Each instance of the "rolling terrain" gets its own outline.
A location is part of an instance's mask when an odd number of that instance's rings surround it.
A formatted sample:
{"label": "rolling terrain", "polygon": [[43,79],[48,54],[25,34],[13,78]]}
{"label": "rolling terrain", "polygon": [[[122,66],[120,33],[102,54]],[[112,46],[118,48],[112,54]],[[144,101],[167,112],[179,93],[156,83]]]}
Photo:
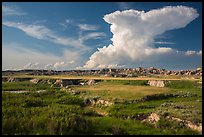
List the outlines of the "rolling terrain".
{"label": "rolling terrain", "polygon": [[[64,75],[56,76],[32,76],[24,75],[12,75],[2,76],[2,134],[44,134],[58,135],[65,134],[100,134],[104,135],[108,134],[147,135],[173,135],[177,134],[192,135],[202,134],[202,79],[196,78],[183,79],[170,76],[164,78],[160,77],[152,78],[145,77],[121,78],[107,77],[85,76],[68,76]],[[149,81],[164,81],[164,87],[153,86],[149,84]]]}

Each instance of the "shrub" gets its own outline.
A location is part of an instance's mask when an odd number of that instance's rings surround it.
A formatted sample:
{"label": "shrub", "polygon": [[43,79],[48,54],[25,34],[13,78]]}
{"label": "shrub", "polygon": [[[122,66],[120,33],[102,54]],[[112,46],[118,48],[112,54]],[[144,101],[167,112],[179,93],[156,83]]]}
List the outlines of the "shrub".
{"label": "shrub", "polygon": [[37,99],[29,98],[25,100],[24,108],[25,107],[38,107],[45,106],[44,102],[40,99],[36,98]]}
{"label": "shrub", "polygon": [[59,98],[57,102],[57,103],[62,104],[72,105],[76,105],[83,106],[84,104],[84,103],[83,99],[77,98],[79,97],[68,96],[64,96],[60,98]]}
{"label": "shrub", "polygon": [[172,81],[170,82],[169,82],[165,85],[168,87],[174,89],[191,89],[196,87],[196,83],[189,81]]}

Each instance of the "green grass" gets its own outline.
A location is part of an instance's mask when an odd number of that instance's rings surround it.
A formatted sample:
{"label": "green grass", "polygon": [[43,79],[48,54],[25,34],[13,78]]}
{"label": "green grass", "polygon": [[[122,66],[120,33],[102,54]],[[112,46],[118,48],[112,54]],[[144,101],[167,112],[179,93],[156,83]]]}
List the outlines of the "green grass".
{"label": "green grass", "polygon": [[30,91],[43,90],[47,90],[45,89],[49,90],[51,89],[50,85],[42,83],[35,84],[30,82],[31,81],[24,81],[20,82],[2,82],[2,91],[19,91],[23,90]]}
{"label": "green grass", "polygon": [[100,96],[101,99],[109,100],[113,100],[112,101],[116,99],[120,102],[120,101],[127,100],[139,99],[147,95],[158,94],[163,93],[167,93],[171,91],[169,88],[163,88],[146,86],[146,81],[127,81],[120,80],[116,81],[102,81],[95,85],[77,86],[71,87],[74,89],[78,91],[83,91],[87,93],[83,96],[85,97]]}
{"label": "green grass", "polygon": [[[35,134],[50,135],[91,134],[100,134],[104,135],[108,134],[113,135],[123,134],[132,135],[175,135],[179,134],[192,135],[200,134],[187,128],[181,123],[165,119],[166,115],[171,116],[190,121],[196,124],[202,122],[202,86],[193,81],[172,81],[165,88],[151,87],[146,85],[147,81],[117,80],[108,80],[104,81],[98,81],[97,85],[76,86],[70,87],[79,91],[85,91],[85,94],[73,95],[59,89],[43,83],[34,84],[28,81],[11,83],[2,82],[2,91],[10,90],[25,90],[30,92],[21,93],[21,94],[6,92],[2,92],[2,134],[18,134],[26,135]],[[116,98],[120,101],[109,107],[98,108],[98,106],[85,106],[84,101],[85,97],[92,97],[95,96],[99,96],[103,99],[112,101]],[[155,126],[141,122],[141,116],[150,114],[151,112],[159,114],[161,118]],[[100,109],[108,115],[106,116],[101,116],[97,113],[97,109]],[[129,103],[130,101],[135,99],[140,100],[140,102],[134,103]],[[47,90],[44,92],[34,92],[38,90]],[[144,100],[148,97],[152,99]],[[176,96],[167,96],[171,94]]]}
{"label": "green grass", "polygon": [[72,95],[63,92],[57,91],[56,92],[48,91],[46,92],[38,93],[34,92],[18,94],[11,93],[7,93],[3,92],[2,95],[2,117],[3,121],[2,122],[3,128],[2,130],[3,134],[78,134],[82,133],[85,134],[89,132],[89,127],[88,120],[83,118],[84,116],[97,115],[89,109],[85,109],[83,106],[83,100],[75,96],[70,96]]}
{"label": "green grass", "polygon": [[105,80],[100,83],[115,85],[127,85],[142,86],[146,86],[148,81],[146,80]]}
{"label": "green grass", "polygon": [[167,84],[166,86],[173,89],[193,89],[200,88],[203,86],[201,85],[196,81],[187,81],[181,80],[183,81],[172,81],[168,83]]}
{"label": "green grass", "polygon": [[[98,126],[93,127],[93,131],[94,130],[96,135],[138,135],[162,135],[185,134],[193,135],[197,134],[197,133],[188,129],[186,129],[182,127],[177,128],[178,129],[174,129],[172,128],[176,126],[178,127],[178,123],[167,123],[169,124],[168,126],[166,121],[165,124],[161,121],[161,125],[160,123],[157,125],[161,127],[159,128],[155,128],[155,127],[148,124],[142,123],[141,122],[137,120],[127,119],[120,119],[107,116],[109,117],[95,117],[89,118]],[[167,127],[170,126],[171,128]]]}

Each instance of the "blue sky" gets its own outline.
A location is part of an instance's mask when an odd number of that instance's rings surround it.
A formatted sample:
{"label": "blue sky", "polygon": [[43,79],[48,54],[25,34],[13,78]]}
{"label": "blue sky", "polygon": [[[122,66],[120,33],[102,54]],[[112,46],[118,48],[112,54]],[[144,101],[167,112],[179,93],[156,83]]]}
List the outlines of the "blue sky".
{"label": "blue sky", "polygon": [[[202,54],[202,4],[197,2],[111,2],[2,2],[2,9],[3,14],[2,19],[2,70],[9,69],[54,69],[58,70],[79,69],[94,69],[108,67],[149,67],[153,66],[161,68],[172,69],[194,69],[201,66]],[[186,8],[173,9],[172,7],[180,5],[185,6],[195,9],[197,13],[193,13],[191,18],[182,14],[180,18],[174,17],[179,20],[161,19],[158,17],[156,24],[161,24],[167,20],[173,23],[166,24],[163,32],[156,35],[157,29],[152,30],[155,35],[149,35],[145,29],[142,30],[137,28],[146,28],[150,26],[141,26],[137,25],[138,17],[130,18],[129,14],[135,14],[135,11],[144,11],[145,13],[156,9],[161,13],[160,9],[170,5],[168,16],[175,16],[174,12],[180,10],[191,10]],[[182,22],[183,16],[187,20],[186,25],[181,24],[177,24],[170,29],[168,25],[175,24],[175,22]],[[140,45],[136,42],[147,38],[147,42]],[[124,10],[129,10],[129,12],[122,15]],[[127,33],[122,38],[122,33],[127,31]],[[117,11],[121,11],[116,15],[113,13]],[[119,29],[111,30],[114,26]],[[127,45],[123,42],[127,39]],[[143,36],[139,40],[140,34]],[[126,20],[128,17],[130,21]],[[143,51],[145,53],[140,55]]]}

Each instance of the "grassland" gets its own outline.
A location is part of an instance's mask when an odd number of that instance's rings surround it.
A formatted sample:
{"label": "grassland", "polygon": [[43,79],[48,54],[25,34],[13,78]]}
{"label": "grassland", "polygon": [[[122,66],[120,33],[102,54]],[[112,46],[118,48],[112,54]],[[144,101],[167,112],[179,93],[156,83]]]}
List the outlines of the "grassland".
{"label": "grassland", "polygon": [[[59,87],[52,87],[48,84],[41,82],[37,84],[34,84],[28,81],[8,83],[10,82],[2,82],[2,91],[6,91],[27,90],[28,92],[18,94],[10,92],[2,92],[2,133],[5,135],[29,135],[33,134],[52,135],[88,134],[97,135],[95,134],[105,135],[109,134],[114,135],[122,134],[131,135],[193,135],[202,134],[201,132],[191,129],[185,125],[184,121],[191,121],[195,125],[202,123],[202,85],[196,80],[183,80],[173,79],[165,88],[153,87],[147,86],[147,78],[133,79],[126,79],[98,78],[97,84],[91,85],[77,85],[71,86],[67,89],[62,89]],[[109,106],[97,105],[89,105],[84,102],[89,98],[97,97],[102,100],[107,100],[114,103]],[[156,113],[161,119],[155,123],[144,122],[144,119],[152,113]],[[174,117],[184,120],[179,121],[168,119],[168,117]],[[71,94],[71,90],[79,91],[81,94]],[[52,78],[68,78],[65,76],[53,76]],[[44,77],[41,76],[37,78],[51,78],[50,76]],[[35,92],[39,90],[45,90],[45,92]],[[81,77],[71,77],[74,79],[78,79]],[[94,77],[82,77],[88,79]],[[133,101],[137,99],[137,103]]]}
{"label": "grassland", "polygon": [[2,82],[2,91],[19,91],[23,90],[30,91],[45,90],[51,90],[51,89],[50,85],[44,83],[40,83],[36,85],[37,84],[32,83],[29,81],[24,81],[20,82]]}
{"label": "grassland", "polygon": [[111,100],[111,101],[116,100],[118,101],[123,100],[129,100],[138,99],[147,95],[158,94],[162,93],[166,93],[170,92],[170,89],[168,88],[151,87],[147,86],[147,82],[146,80],[142,81],[143,80],[138,81],[124,80],[108,80],[101,82],[100,81],[97,85],[87,86],[89,85],[83,86],[74,87],[72,88],[78,91],[82,91],[86,92],[86,96],[85,94],[84,97],[96,96],[100,96],[102,99]]}
{"label": "grassland", "polygon": [[91,76],[82,76],[66,75],[49,75],[51,76],[43,75],[31,75],[21,74],[17,74],[19,75],[15,75],[1,76],[4,77],[13,77],[20,78],[18,77],[23,78],[31,78],[48,79],[87,79],[104,80],[186,80],[195,81],[199,81],[203,78],[197,78],[191,77],[185,76],[187,77],[177,76],[172,76],[170,75],[166,76],[160,75],[148,77],[148,76],[131,77],[121,78],[123,77],[107,77]]}

